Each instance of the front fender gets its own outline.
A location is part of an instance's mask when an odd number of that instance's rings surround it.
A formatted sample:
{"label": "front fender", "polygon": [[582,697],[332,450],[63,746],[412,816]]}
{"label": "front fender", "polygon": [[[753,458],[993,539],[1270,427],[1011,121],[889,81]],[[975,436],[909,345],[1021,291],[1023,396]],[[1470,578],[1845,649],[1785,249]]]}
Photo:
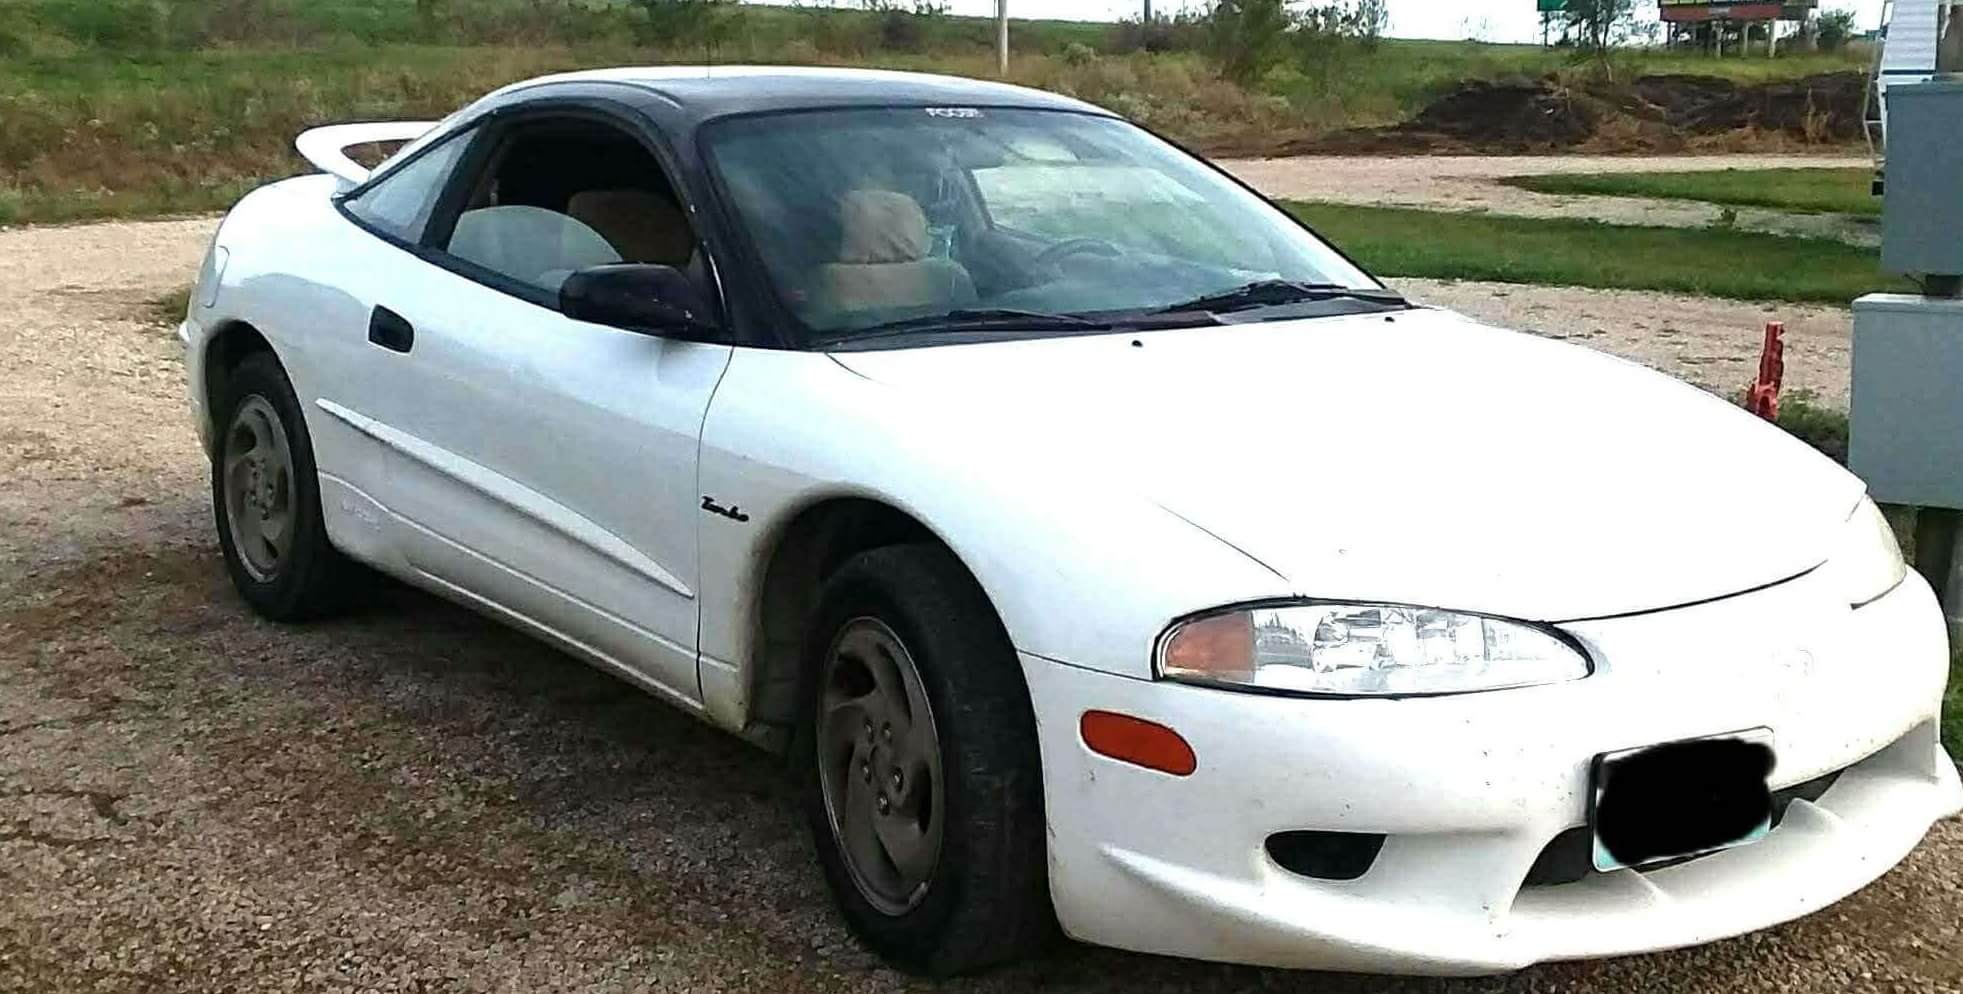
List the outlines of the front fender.
{"label": "front fender", "polygon": [[1154,641],[1172,619],[1209,606],[1287,594],[1286,581],[1245,555],[1117,483],[1094,479],[1057,447],[992,424],[987,414],[868,381],[819,353],[738,350],[705,422],[700,473],[703,495],[749,519],[704,514],[702,529],[702,648],[705,670],[743,671],[757,655],[760,583],[776,537],[797,514],[821,500],[848,496],[883,502],[911,516],[941,538],[980,581],[1018,650],[1126,677],[1150,679]]}

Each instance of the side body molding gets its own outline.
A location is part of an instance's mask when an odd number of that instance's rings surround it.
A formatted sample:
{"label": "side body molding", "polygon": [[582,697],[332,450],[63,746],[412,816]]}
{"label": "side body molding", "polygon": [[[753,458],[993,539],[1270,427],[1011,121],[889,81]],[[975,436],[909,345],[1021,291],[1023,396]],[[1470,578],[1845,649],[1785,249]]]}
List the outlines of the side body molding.
{"label": "side body molding", "polygon": [[445,475],[535,521],[558,532],[680,596],[692,599],[697,595],[674,574],[615,535],[563,505],[500,474],[323,398],[315,402],[322,411],[400,454]]}

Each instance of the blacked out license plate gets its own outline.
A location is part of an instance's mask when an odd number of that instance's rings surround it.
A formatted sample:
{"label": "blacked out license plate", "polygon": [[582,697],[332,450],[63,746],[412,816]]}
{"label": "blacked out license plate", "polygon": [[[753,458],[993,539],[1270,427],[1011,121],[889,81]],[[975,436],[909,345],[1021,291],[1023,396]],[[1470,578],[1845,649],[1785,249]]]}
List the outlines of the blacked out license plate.
{"label": "blacked out license plate", "polygon": [[1775,766],[1770,729],[1753,730],[1603,754],[1593,760],[1589,814],[1595,869],[1605,871],[1644,867],[1755,843],[1771,833],[1772,799],[1767,778]]}

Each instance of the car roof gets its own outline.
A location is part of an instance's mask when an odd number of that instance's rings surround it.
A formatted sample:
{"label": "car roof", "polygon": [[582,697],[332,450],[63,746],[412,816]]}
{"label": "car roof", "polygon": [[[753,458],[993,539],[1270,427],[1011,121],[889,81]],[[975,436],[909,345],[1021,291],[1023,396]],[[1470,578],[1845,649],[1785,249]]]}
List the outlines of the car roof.
{"label": "car roof", "polygon": [[515,84],[491,95],[497,103],[521,103],[537,90],[540,97],[555,84],[610,83],[632,86],[654,96],[698,122],[726,116],[762,112],[881,106],[990,106],[1109,114],[1093,105],[1064,96],[1030,88],[950,76],[881,70],[774,66],[695,66],[627,67],[552,75]]}

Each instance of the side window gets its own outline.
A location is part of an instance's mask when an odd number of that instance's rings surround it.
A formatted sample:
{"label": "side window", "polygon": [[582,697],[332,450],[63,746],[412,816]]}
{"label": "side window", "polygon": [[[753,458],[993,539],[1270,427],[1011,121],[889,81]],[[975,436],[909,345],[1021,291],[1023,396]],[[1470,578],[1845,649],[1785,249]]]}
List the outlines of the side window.
{"label": "side window", "polygon": [[358,218],[395,237],[412,243],[419,240],[434,211],[439,197],[454,167],[470,144],[466,137],[451,137],[411,162],[397,169],[346,202],[347,209]]}
{"label": "side window", "polygon": [[455,258],[498,275],[550,299],[571,274],[585,268],[622,263],[663,264],[692,272],[699,262],[698,243],[681,202],[655,157],[631,135],[609,125],[582,118],[529,120],[512,126],[499,140],[481,175],[471,177],[471,193],[447,238],[438,227],[439,247]]}

